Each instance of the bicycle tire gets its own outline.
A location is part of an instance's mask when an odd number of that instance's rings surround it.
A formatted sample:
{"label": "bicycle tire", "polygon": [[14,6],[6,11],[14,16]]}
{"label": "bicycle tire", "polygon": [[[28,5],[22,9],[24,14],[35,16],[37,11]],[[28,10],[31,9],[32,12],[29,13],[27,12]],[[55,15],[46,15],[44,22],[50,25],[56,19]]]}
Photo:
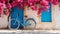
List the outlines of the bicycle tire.
{"label": "bicycle tire", "polygon": [[33,18],[29,18],[25,21],[28,22],[30,20],[32,20],[34,23],[35,24],[33,28],[29,29],[30,30],[34,30],[36,27],[36,22]]}
{"label": "bicycle tire", "polygon": [[[19,21],[17,19],[13,18],[14,19],[9,20],[9,29],[11,30],[15,30],[19,29],[20,25]],[[17,21],[18,25],[18,27],[16,28],[11,28],[11,21],[13,20]]]}

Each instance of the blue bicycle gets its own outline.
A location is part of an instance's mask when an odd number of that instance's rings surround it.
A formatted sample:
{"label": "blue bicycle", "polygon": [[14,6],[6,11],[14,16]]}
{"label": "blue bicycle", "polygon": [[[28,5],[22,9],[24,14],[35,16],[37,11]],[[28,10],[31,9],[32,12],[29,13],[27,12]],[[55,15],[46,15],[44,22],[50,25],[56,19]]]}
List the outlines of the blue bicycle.
{"label": "blue bicycle", "polygon": [[[19,19],[16,19],[20,16],[19,15],[18,13],[16,18],[12,18],[12,20],[10,17],[9,22],[9,29],[19,29],[20,25],[21,25],[25,28],[23,29],[30,30],[34,30],[36,27],[36,22],[33,18],[29,18],[26,16],[24,16],[24,21],[19,21]],[[24,23],[21,23],[22,22]]]}

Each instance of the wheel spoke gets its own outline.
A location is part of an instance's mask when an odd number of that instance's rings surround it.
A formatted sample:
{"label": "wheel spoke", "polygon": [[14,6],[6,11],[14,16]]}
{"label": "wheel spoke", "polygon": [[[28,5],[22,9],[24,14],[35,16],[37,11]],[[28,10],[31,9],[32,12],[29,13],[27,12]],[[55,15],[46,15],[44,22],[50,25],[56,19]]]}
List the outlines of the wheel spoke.
{"label": "wheel spoke", "polygon": [[35,21],[31,20],[29,20],[26,22],[30,24],[27,26],[26,25],[26,29],[31,29],[31,30],[35,28],[36,24],[35,25]]}

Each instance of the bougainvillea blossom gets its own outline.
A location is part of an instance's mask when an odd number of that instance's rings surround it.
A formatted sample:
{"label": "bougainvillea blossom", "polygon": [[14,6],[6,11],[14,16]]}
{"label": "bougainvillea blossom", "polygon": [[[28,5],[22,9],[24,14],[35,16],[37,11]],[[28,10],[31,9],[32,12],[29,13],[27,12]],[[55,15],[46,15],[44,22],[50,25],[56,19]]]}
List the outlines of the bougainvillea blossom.
{"label": "bougainvillea blossom", "polygon": [[[56,5],[58,4],[58,0],[0,0],[0,15],[4,13],[4,9],[6,9],[6,14],[7,16],[10,12],[11,8],[13,8],[17,6],[21,9],[22,9],[26,6],[31,7],[32,10],[38,10],[38,14],[41,14],[42,10],[48,10],[50,6],[49,7],[49,3]],[[40,6],[38,9],[37,6],[37,2]]]}
{"label": "bougainvillea blossom", "polygon": [[2,13],[3,15],[4,8],[6,8],[6,5],[4,3],[0,3],[0,17]]}
{"label": "bougainvillea blossom", "polygon": [[43,8],[48,9],[49,7],[49,2],[45,0],[41,0],[43,1],[40,1],[41,8]]}
{"label": "bougainvillea blossom", "polygon": [[42,9],[40,8],[38,8],[38,15],[41,15],[42,11]]}
{"label": "bougainvillea blossom", "polygon": [[59,4],[58,3],[58,0],[53,0],[52,4],[53,3],[55,5]]}

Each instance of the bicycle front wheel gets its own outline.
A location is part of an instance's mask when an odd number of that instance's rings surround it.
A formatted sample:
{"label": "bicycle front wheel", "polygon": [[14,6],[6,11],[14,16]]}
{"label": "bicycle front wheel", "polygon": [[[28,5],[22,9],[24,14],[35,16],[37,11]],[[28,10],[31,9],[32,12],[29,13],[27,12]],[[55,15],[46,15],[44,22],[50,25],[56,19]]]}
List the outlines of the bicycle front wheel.
{"label": "bicycle front wheel", "polygon": [[26,21],[26,23],[29,23],[29,25],[25,27],[25,29],[30,30],[34,30],[36,27],[36,21],[32,18],[28,18]]}
{"label": "bicycle front wheel", "polygon": [[17,29],[15,30],[19,29],[20,24],[18,20],[16,19],[10,19],[9,22],[9,29]]}

